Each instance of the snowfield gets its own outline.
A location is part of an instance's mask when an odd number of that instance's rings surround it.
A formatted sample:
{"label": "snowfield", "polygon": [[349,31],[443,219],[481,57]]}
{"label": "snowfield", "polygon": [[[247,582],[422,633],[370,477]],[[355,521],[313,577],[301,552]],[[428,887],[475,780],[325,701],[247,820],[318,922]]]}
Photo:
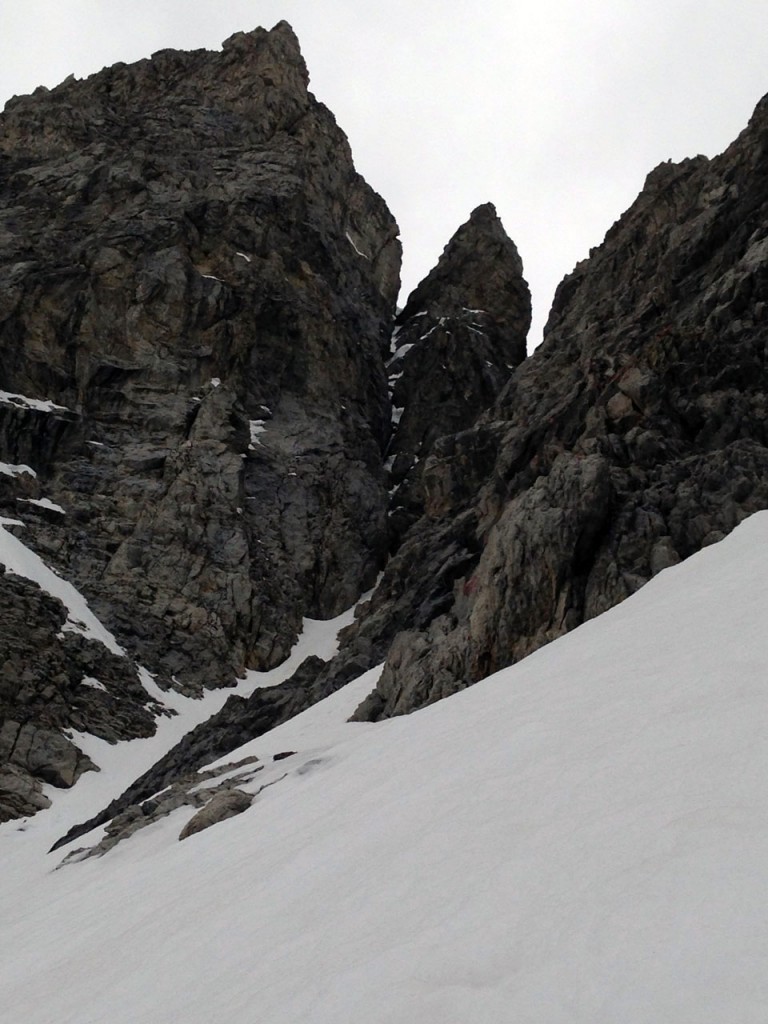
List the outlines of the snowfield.
{"label": "snowfield", "polygon": [[[768,1017],[768,513],[759,513],[722,542],[661,574],[625,603],[494,677],[411,716],[372,725],[344,721],[373,684],[374,672],[224,760],[259,755],[266,766],[245,788],[261,791],[247,811],[179,843],[178,834],[193,812],[187,807],[144,829],[103,857],[55,869],[66,850],[44,853],[69,825],[96,809],[84,778],[72,792],[54,792],[51,810],[0,829],[0,1021],[30,1024],[539,1024],[764,1024]],[[141,768],[139,755],[114,766],[116,789]],[[276,763],[270,757],[288,749],[296,753]]]}

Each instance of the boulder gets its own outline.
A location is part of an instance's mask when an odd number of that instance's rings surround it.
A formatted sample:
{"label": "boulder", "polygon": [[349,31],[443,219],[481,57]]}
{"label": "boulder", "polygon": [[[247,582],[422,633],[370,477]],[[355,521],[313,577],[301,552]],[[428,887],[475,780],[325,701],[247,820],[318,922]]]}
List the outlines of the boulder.
{"label": "boulder", "polygon": [[185,839],[221,821],[242,813],[250,807],[253,800],[253,796],[238,789],[232,789],[216,795],[202,808],[194,814],[184,827],[179,836],[179,840]]}
{"label": "boulder", "polygon": [[41,781],[17,765],[6,763],[0,769],[0,823],[6,821],[29,816],[52,805],[50,799],[43,794]]}
{"label": "boulder", "polygon": [[30,776],[59,788],[70,788],[85,770],[94,770],[96,766],[74,744],[59,733],[29,724],[20,724],[11,720],[5,720],[0,728],[0,764],[5,763],[19,767]]}

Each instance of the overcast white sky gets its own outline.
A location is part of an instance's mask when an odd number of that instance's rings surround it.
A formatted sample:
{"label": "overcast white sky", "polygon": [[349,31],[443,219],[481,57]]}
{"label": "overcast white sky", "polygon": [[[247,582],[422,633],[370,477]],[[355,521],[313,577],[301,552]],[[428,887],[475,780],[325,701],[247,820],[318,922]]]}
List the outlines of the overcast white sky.
{"label": "overcast white sky", "polygon": [[768,37],[765,0],[492,0],[480,4],[463,0],[175,0],[0,0],[0,102],[43,84],[51,87],[73,72],[80,78],[118,60],[131,62],[166,47],[215,49],[232,33],[287,19],[299,35],[315,95],[331,108],[350,140],[358,169],[385,198],[400,224],[404,250],[403,287],[407,293],[431,269],[451,234],[478,203],[493,201],[520,251],[534,298],[535,331],[540,334],[556,284],[594,246],[637,195],[648,171],[662,160],[720,152],[740,132],[768,85]]}

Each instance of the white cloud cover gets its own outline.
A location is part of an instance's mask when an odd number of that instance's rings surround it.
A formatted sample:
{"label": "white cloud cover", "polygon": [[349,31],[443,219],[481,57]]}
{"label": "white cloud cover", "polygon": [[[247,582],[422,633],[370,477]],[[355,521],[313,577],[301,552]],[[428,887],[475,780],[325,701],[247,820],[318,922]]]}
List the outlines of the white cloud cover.
{"label": "white cloud cover", "polygon": [[231,33],[287,19],[299,35],[315,94],[330,107],[349,136],[359,170],[386,199],[400,224],[405,251],[403,283],[407,293],[432,266],[451,234],[477,204],[492,200],[520,250],[534,294],[535,333],[540,334],[557,282],[595,245],[641,189],[646,174],[661,160],[719,152],[740,132],[768,85],[768,34],[764,29],[765,7],[759,0],[601,0],[587,5],[568,0],[491,0],[479,6],[462,0],[391,0],[386,4],[357,0],[220,0],[30,0],[2,4],[3,61],[0,70],[0,101],[41,84],[52,86],[73,72],[80,78],[118,60],[133,61],[164,47],[215,49]]}

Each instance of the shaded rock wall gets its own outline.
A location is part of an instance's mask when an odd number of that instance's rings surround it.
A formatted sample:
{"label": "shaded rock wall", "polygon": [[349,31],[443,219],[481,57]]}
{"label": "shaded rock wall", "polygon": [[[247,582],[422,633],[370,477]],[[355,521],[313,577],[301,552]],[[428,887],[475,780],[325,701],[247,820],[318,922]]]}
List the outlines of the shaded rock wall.
{"label": "shaded rock wall", "polygon": [[721,157],[661,165],[648,177],[642,194],[597,247],[558,288],[542,346],[518,368],[493,407],[475,428],[437,442],[422,471],[426,513],[404,540],[418,574],[419,539],[440,524],[462,523],[471,515],[480,552],[473,569],[455,583],[448,608],[428,626],[399,635],[376,690],[358,711],[358,718],[378,718],[410,711],[482,678],[624,599],[660,570],[724,536],[745,516],[768,505],[767,356],[766,314],[768,295],[768,98],[759,104],[748,127]]}
{"label": "shaded rock wall", "polygon": [[491,203],[476,208],[446,246],[437,265],[412,293],[397,319],[393,341],[394,353],[388,365],[395,427],[387,450],[392,494],[390,520],[396,544],[424,510],[422,467],[439,438],[472,427],[498,396],[514,368],[526,357],[526,339],[531,319],[530,294],[516,246],[507,235]]}
{"label": "shaded rock wall", "polygon": [[[624,599],[659,571],[722,537],[744,517],[768,505],[765,302],[768,295],[768,127],[764,100],[745,132],[721,157],[663,165],[651,174],[639,199],[558,289],[543,346],[514,370],[491,406],[463,430],[434,438],[420,467],[417,495],[405,520],[393,529],[395,549],[375,590],[343,635],[340,652],[329,665],[308,661],[290,682],[242,700],[232,697],[220,714],[195,730],[102,815],[73,832],[73,836],[162,788],[185,770],[202,765],[279,723],[384,659],[386,664],[378,685],[355,716],[374,720],[415,710],[479,680]],[[393,519],[398,517],[402,486],[393,495]]]}
{"label": "shaded rock wall", "polygon": [[375,579],[387,548],[386,495],[380,455],[388,440],[390,416],[383,365],[399,278],[397,227],[383,202],[355,172],[346,140],[330,113],[307,92],[307,72],[291,29],[283,22],[276,29],[236,35],[218,53],[162,51],[151,59],[10,101],[0,123],[0,261],[0,387],[63,406],[64,430],[43,414],[33,431],[10,424],[0,458],[26,462],[37,471],[40,491],[64,508],[68,516],[34,531],[35,548],[77,585],[124,644],[164,679],[188,687],[228,684],[247,667],[267,668],[285,658],[304,615],[331,616],[346,607]]}
{"label": "shaded rock wall", "polygon": [[[233,36],[219,52],[167,52],[9,101],[0,120],[0,460],[0,514],[24,523],[23,541],[79,590],[128,652],[120,667],[88,667],[110,652],[85,656],[70,635],[58,636],[66,611],[44,595],[19,597],[20,580],[6,576],[0,589],[4,606],[29,613],[27,635],[8,618],[0,624],[5,663],[0,705],[3,721],[53,730],[84,729],[115,739],[153,731],[134,660],[150,669],[160,684],[196,694],[205,686],[231,685],[246,668],[270,668],[286,658],[305,616],[329,617],[349,606],[377,577],[388,549],[387,492],[382,456],[391,430],[385,368],[400,274],[398,227],[383,201],[355,171],[348,144],[332,115],[308,90],[308,74],[293,32],[286,23]],[[9,803],[18,812],[20,786],[38,804],[39,771],[19,782],[19,766],[3,746],[0,761],[9,759]],[[82,679],[92,675],[106,685],[81,705]]]}

